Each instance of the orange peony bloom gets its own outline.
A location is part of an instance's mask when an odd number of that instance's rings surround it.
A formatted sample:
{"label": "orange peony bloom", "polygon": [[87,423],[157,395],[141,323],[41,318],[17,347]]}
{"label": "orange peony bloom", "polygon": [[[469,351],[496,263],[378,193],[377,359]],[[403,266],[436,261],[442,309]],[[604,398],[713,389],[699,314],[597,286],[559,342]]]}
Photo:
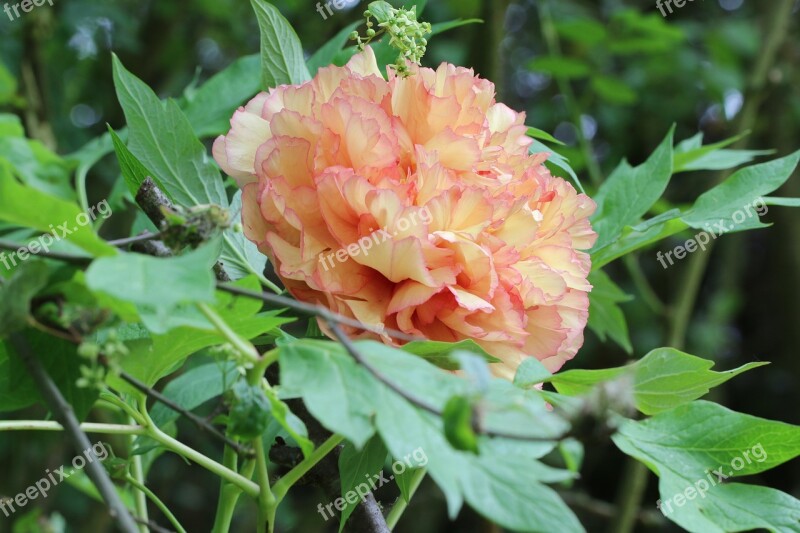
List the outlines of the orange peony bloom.
{"label": "orange peony bloom", "polygon": [[[313,80],[298,86],[282,86],[260,94],[233,115],[230,133],[215,140],[213,153],[220,166],[242,186],[244,233],[269,257],[288,290],[299,300],[324,305],[336,312],[371,325],[381,325],[438,341],[472,339],[503,362],[491,366],[497,375],[510,378],[524,357],[535,356],[554,372],[581,347],[588,311],[590,257],[586,252],[597,238],[588,220],[596,204],[561,178],[552,176],[543,164],[546,154],[530,155],[525,116],[494,100],[494,84],[475,76],[473,71],[444,63],[436,71],[412,65],[410,77],[383,79],[369,47],[343,67],[322,68]],[[364,339],[376,335],[350,328],[347,334]]]}

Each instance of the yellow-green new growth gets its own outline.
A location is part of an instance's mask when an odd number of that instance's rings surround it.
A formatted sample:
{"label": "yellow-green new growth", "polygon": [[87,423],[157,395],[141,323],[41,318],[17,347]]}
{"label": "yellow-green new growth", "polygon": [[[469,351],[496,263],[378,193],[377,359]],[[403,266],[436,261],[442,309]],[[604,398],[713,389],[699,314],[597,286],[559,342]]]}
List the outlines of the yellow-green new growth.
{"label": "yellow-green new growth", "polygon": [[[426,51],[428,40],[424,37],[432,32],[431,23],[417,21],[416,5],[411,9],[395,8],[383,1],[377,1],[370,4],[368,9],[364,12],[367,27],[366,38],[362,38],[356,30],[351,35],[351,39],[358,42],[358,49],[363,50],[373,39],[387,33],[389,37],[388,44],[397,49],[399,53],[396,63],[390,66],[401,76],[409,75],[408,61],[419,64]],[[375,29],[376,23],[378,30]]]}

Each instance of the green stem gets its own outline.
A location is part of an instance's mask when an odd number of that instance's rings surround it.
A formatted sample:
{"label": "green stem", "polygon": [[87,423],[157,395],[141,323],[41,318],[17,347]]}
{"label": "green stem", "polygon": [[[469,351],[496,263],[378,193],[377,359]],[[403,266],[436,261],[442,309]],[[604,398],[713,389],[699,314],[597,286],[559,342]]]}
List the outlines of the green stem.
{"label": "green stem", "polygon": [[[87,423],[82,423],[80,426],[81,430],[87,433],[92,433],[112,435],[143,435],[147,434],[147,429],[142,426],[115,424]],[[63,431],[64,429],[58,422],[52,421],[41,421],[23,420],[21,421],[0,421],[0,432],[7,431]]]}
{"label": "green stem", "polygon": [[[150,500],[164,515],[176,530],[179,533],[186,533],[186,531],[165,504],[147,487],[132,476],[127,476],[126,478],[127,482],[138,490],[142,496]],[[145,525],[145,532],[149,531],[148,530]],[[146,515],[143,520],[147,520]]]}
{"label": "green stem", "polygon": [[161,431],[155,423],[150,418],[142,401],[141,409],[141,413],[145,418],[147,422],[148,432],[149,436],[170,450],[194,462],[242,489],[244,493],[253,498],[257,498],[260,492],[259,486],[243,476],[184,444]]}
{"label": "green stem", "polygon": [[344,437],[334,434],[323,443],[308,457],[291,470],[283,477],[274,484],[273,491],[278,502],[282,501],[289,489],[337,446],[344,440]]}
{"label": "green stem", "polygon": [[[127,414],[139,424],[146,427],[148,426],[148,420],[140,413],[133,408],[124,401],[114,394],[108,391],[104,391],[100,393],[100,399],[112,404],[120,409]],[[143,400],[144,395],[140,396]]]}
{"label": "green stem", "polygon": [[[145,524],[149,522],[149,518],[147,506],[147,490],[145,484],[145,477],[142,462],[142,457],[139,453],[131,456],[131,464],[132,476],[127,477],[134,481],[133,485],[137,487],[141,486],[144,490],[140,489],[140,492],[136,494],[135,503],[136,509],[138,516],[144,523],[139,525],[141,533],[148,533],[148,529]],[[130,445],[132,451],[135,444],[135,436],[130,436]]]}
{"label": "green stem", "polygon": [[[278,361],[279,355],[279,349],[276,348],[264,354],[261,358],[248,373],[248,383],[252,386],[258,386],[261,381],[266,381],[262,379],[268,367]],[[269,383],[263,383],[269,389]]]}
{"label": "green stem", "polygon": [[[229,483],[225,480],[221,480],[220,485],[220,494],[218,502],[214,525],[212,529],[212,533],[226,533],[229,531],[236,505],[240,496],[241,492],[238,487]],[[225,446],[223,456],[223,465],[228,468],[235,471],[238,467],[238,457],[234,450],[229,446]]]}
{"label": "green stem", "polygon": [[253,446],[256,451],[256,475],[260,490],[258,498],[258,529],[259,533],[265,533],[268,527],[269,533],[273,533],[275,524],[276,513],[279,500],[270,485],[268,466],[262,438],[260,437],[253,441]]}
{"label": "green stem", "polygon": [[413,497],[423,480],[427,472],[425,468],[420,468],[413,473],[410,483],[410,488],[408,502],[402,495],[395,504],[387,517],[386,522],[389,529],[393,530],[407,508],[409,502]]}
{"label": "green stem", "polygon": [[260,362],[261,358],[258,352],[253,345],[243,339],[234,331],[230,327],[215,310],[205,303],[197,303],[197,307],[216,328],[222,336],[226,338],[231,345],[245,358],[254,363]]}

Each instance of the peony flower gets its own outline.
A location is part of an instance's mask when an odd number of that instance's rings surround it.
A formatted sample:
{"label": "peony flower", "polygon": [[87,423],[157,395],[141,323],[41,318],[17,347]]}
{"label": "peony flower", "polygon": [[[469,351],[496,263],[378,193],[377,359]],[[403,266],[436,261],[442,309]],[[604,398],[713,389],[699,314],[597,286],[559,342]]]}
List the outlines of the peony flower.
{"label": "peony flower", "polygon": [[[596,237],[588,220],[596,205],[561,178],[552,176],[543,164],[547,154],[530,155],[525,116],[496,101],[493,83],[476,77],[473,71],[444,63],[436,70],[410,65],[410,76],[400,78],[390,70],[388,82],[382,77],[370,47],[342,67],[322,68],[313,80],[297,86],[282,86],[258,95],[233,115],[229,134],[216,139],[213,156],[243,190],[243,224],[245,233],[271,261],[290,294],[302,301],[319,304],[362,323],[396,329],[433,340],[454,342],[470,338],[503,362],[491,365],[495,374],[510,379],[524,357],[536,357],[551,371],[556,371],[580,349],[588,316],[590,256],[581,250],[591,249]],[[355,338],[376,338],[376,334],[350,328],[347,333]]]}

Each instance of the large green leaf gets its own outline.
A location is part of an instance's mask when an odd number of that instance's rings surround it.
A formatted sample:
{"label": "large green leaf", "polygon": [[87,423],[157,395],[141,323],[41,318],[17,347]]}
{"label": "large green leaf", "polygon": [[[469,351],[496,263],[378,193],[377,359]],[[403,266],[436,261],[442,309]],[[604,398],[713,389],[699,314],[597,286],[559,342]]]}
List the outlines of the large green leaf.
{"label": "large green leaf", "polygon": [[[361,499],[366,494],[372,491],[369,481],[383,469],[388,452],[381,439],[377,436],[373,436],[360,451],[349,441],[343,448],[338,461],[341,486],[341,495],[346,501],[345,506],[341,513],[339,531],[343,530],[345,523],[356,507],[357,503],[350,503],[345,496],[354,491]],[[359,502],[351,497],[350,499]]]}
{"label": "large green leaf", "polygon": [[256,54],[240,58],[205,82],[201,87],[192,93],[185,106],[184,111],[197,136],[202,138],[226,133],[230,128],[230,120],[236,109],[261,90],[260,78],[256,75],[260,68],[260,56]]}
{"label": "large green leaf", "polygon": [[659,476],[660,499],[657,503],[662,513],[688,531],[700,533],[718,533],[744,531],[763,528],[773,532],[797,531],[800,524],[800,501],[782,492],[768,488],[727,482],[727,478],[754,474],[768,470],[800,455],[800,427],[737,413],[710,402],[696,401],[640,422],[626,421],[613,437],[615,444],[625,453],[641,461]]}
{"label": "large green leaf", "polygon": [[37,140],[29,140],[22,137],[4,136],[0,135],[0,159],[5,159],[13,166],[16,177],[26,184],[48,194],[70,201],[74,201],[76,196],[71,181],[72,165],[51,151],[47,147]]}
{"label": "large green leaf", "polygon": [[310,413],[328,429],[344,436],[360,449],[375,432],[371,419],[374,415],[374,408],[371,404],[376,394],[375,385],[368,373],[350,358],[336,349],[334,344],[321,341],[307,340],[287,343],[281,346],[280,353],[281,379],[281,393],[283,398],[302,397]]}
{"label": "large green leaf", "polygon": [[[761,222],[754,206],[760,198],[769,194],[781,187],[793,173],[800,160],[800,150],[788,156],[768,162],[744,168],[735,173],[723,183],[701,195],[690,210],[681,219],[695,229],[705,229],[713,225],[724,224],[729,231],[734,231],[757,228],[767,226]],[[734,216],[741,213],[741,217]]]}
{"label": "large green leaf", "polygon": [[601,383],[617,380],[625,382],[630,391],[632,401],[638,410],[649,415],[674,408],[692,401],[708,393],[710,389],[717,386],[742,373],[766,364],[762,362],[749,363],[733,370],[722,372],[712,371],[713,362],[670,348],[659,348],[650,352],[640,360],[630,366],[595,370],[577,369],[559,373],[544,380],[553,383],[559,393],[571,396],[585,394]]}
{"label": "large green leaf", "polygon": [[723,149],[746,136],[749,132],[709,145],[702,146],[703,134],[699,133],[693,137],[682,142],[675,147],[674,156],[674,173],[703,170],[722,170],[736,167],[749,162],[759,156],[773,153],[769,150],[729,150]]}
{"label": "large green leaf", "polygon": [[350,35],[361,23],[359,20],[346,26],[309,58],[307,65],[311,75],[316,75],[317,71],[321,68],[331,65],[347,43]]}
{"label": "large green leaf", "polygon": [[[151,177],[176,204],[188,207],[212,203],[227,208],[228,201],[219,172],[207,153],[205,148],[195,135],[190,122],[173,100],[162,102],[150,88],[135,76],[126,70],[118,58],[113,56],[114,78],[117,95],[126,117],[129,129],[128,147],[144,166],[155,174]],[[132,194],[138,192],[131,187]]]}
{"label": "large green leaf", "polygon": [[[235,363],[231,361],[204,364],[191,369],[170,382],[162,391],[163,395],[187,410],[193,410],[209,400],[222,395],[240,376]],[[159,426],[163,426],[178,419],[180,414],[158,401],[150,411],[151,418]]]}
{"label": "large green leaf", "polygon": [[[76,345],[68,341],[30,329],[21,333],[27,341],[34,356],[40,360],[47,373],[56,385],[65,399],[72,407],[79,420],[85,419],[98,396],[98,391],[93,388],[78,388],[77,381],[82,376],[80,368],[85,361],[78,356]],[[0,343],[0,370],[4,376],[0,380],[0,411],[17,410],[38,403],[44,404],[36,386],[18,356],[12,352],[11,346]]]}
{"label": "large green leaf", "polygon": [[[424,467],[446,495],[451,516],[455,516],[465,500],[481,514],[507,528],[528,531],[584,531],[575,516],[553,490],[542,484],[572,479],[572,473],[547,467],[537,460],[554,448],[556,442],[531,442],[479,438],[479,454],[458,451],[446,440],[442,419],[414,405],[377,380],[349,356],[342,346],[331,342],[303,340],[286,343],[281,348],[282,390],[284,394],[302,397],[312,414],[329,430],[356,436],[364,443],[376,427],[393,458],[424,457],[418,463],[406,465],[411,468]],[[441,370],[422,359],[373,341],[357,341],[355,346],[379,372],[404,391],[442,410],[451,397],[469,393],[472,389],[465,380]],[[566,429],[566,423],[550,410],[537,390],[522,390],[502,379],[493,379],[481,405],[484,427],[525,436],[553,437]]]}
{"label": "large green leaf", "polygon": [[213,302],[215,282],[211,267],[215,262],[219,250],[212,244],[208,244],[181,256],[162,258],[130,253],[110,258],[103,258],[94,262],[86,272],[87,285],[91,289],[137,305],[140,309],[152,311],[156,316],[166,316],[181,303],[192,302]]}
{"label": "large green leaf", "polygon": [[109,133],[111,137],[114,149],[122,174],[124,180],[132,194],[136,194],[144,181],[149,177],[153,178],[154,174],[142,164],[136,156],[134,156],[116,132],[109,127]]}
{"label": "large green leaf", "polygon": [[266,0],[250,0],[255,11],[261,34],[261,50],[262,88],[266,90],[285,84],[299,84],[311,79],[305,61],[301,43],[294,30],[278,9]]}
{"label": "large green leaf", "polygon": [[441,368],[449,370],[455,370],[459,369],[459,363],[453,356],[454,352],[459,351],[464,351],[476,354],[488,362],[493,363],[501,362],[501,360],[489,354],[473,340],[469,339],[454,343],[447,342],[424,340],[426,341],[413,341],[406,344],[402,347],[402,350],[417,355]]}
{"label": "large green leaf", "polygon": [[602,271],[596,270],[589,275],[589,282],[594,286],[589,295],[590,304],[588,326],[603,341],[609,336],[630,354],[633,350],[629,336],[627,322],[624,314],[618,304],[631,300],[632,296],[625,293]]}
{"label": "large green leaf", "polygon": [[597,210],[592,218],[594,230],[598,233],[598,239],[593,250],[598,250],[617,240],[625,227],[638,224],[640,220],[663,194],[672,174],[672,160],[673,127],[661,144],[644,164],[632,168],[625,160],[620,164],[602,185],[594,199],[597,204]]}
{"label": "large green leaf", "polygon": [[116,254],[117,250],[108,244],[95,233],[89,221],[90,217],[79,208],[75,203],[52,196],[33,188],[22,185],[11,174],[8,163],[0,160],[0,220],[21,226],[32,228],[45,233],[51,233],[55,236],[54,240],[67,239],[93,256],[107,256]]}
{"label": "large green leaf", "polygon": [[[174,327],[169,333],[148,335],[146,331],[137,335],[128,343],[131,353],[120,362],[124,370],[151,386],[179,365],[190,355],[209,347],[228,342],[208,321]],[[261,302],[248,298],[235,296],[217,290],[213,307],[219,315],[238,335],[249,340],[275,329],[293,320],[278,316],[280,312],[274,311],[261,313]],[[253,277],[240,280],[236,285],[249,290],[258,290],[258,281]],[[124,383],[115,382],[115,386],[125,389]]]}

